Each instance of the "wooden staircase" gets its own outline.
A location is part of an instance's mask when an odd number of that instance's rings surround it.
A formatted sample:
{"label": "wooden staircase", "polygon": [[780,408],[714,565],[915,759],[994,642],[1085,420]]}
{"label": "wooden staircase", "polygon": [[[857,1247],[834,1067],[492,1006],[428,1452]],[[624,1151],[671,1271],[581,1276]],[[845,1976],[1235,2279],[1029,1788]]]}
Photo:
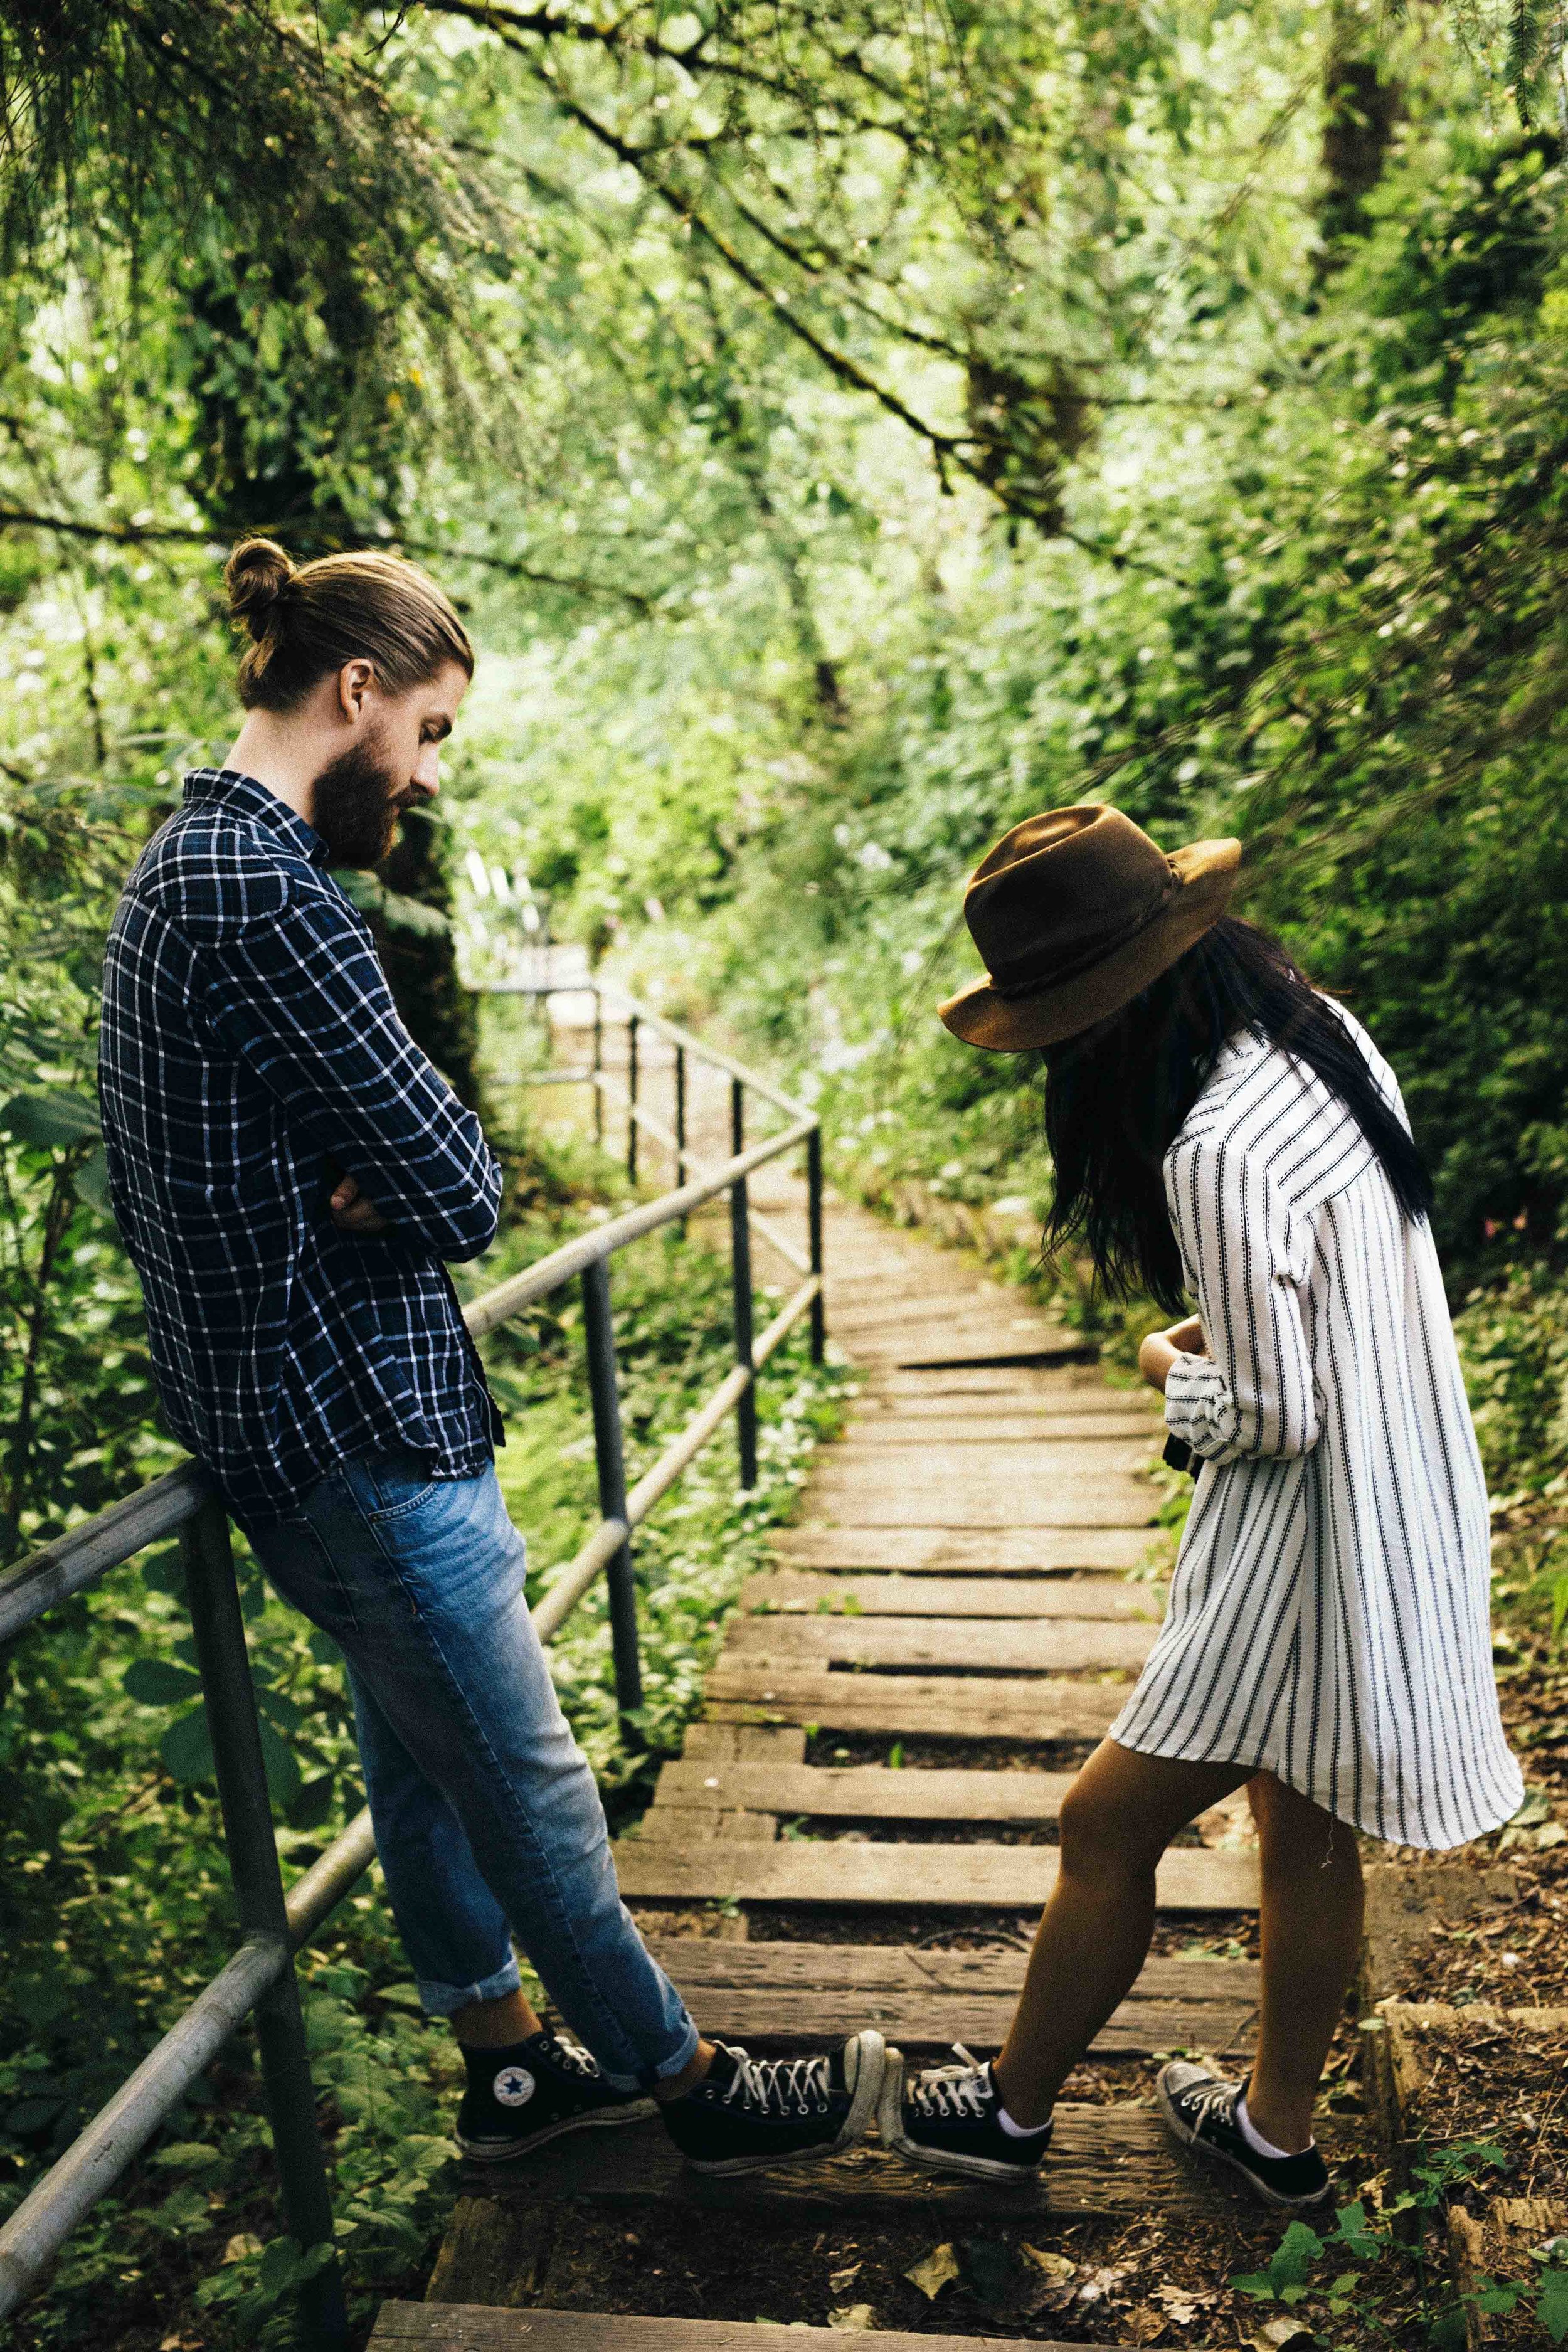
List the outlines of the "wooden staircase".
{"label": "wooden staircase", "polygon": [[[1001,2042],[1027,1956],[1017,1929],[1047,1895],[1057,1867],[1052,1829],[1073,1765],[1114,1718],[1157,1630],[1161,1588],[1138,1577],[1152,1550],[1160,1421],[1141,1394],[1109,1387],[1083,1342],[952,1253],[836,1204],[828,1230],[829,1330],[865,1377],[843,1440],[820,1454],[798,1525],[778,1538],[776,1566],[747,1584],[679,1759],[664,1766],[649,1812],[616,1851],[622,1888],[703,2030],[770,2052],[820,2043],[864,2023],[919,2056]],[[784,2352],[833,2329],[541,2308],[504,2293],[511,2231],[521,2271],[542,2205],[812,2216],[924,2211],[936,2233],[964,2220],[1234,2210],[1228,2192],[1180,2157],[1148,2103],[1115,2099],[1058,2107],[1056,2140],[1038,2179],[1014,2189],[917,2174],[872,2145],[818,2166],[717,2181],[689,2172],[658,2124],[562,2140],[529,2163],[475,2179],[455,2219],[426,2304],[385,2305],[372,2343],[381,2352],[416,2344],[583,2352]],[[1095,2063],[1119,2065],[1176,2051],[1246,2053],[1258,1991],[1249,1959],[1155,1957],[1094,2046]],[[1253,1852],[1189,1842],[1172,1849],[1158,1877],[1159,1903],[1211,1936],[1258,1900]],[[910,2348],[932,2339],[885,2331],[879,2342]],[[983,2339],[942,2335],[959,2352]]]}

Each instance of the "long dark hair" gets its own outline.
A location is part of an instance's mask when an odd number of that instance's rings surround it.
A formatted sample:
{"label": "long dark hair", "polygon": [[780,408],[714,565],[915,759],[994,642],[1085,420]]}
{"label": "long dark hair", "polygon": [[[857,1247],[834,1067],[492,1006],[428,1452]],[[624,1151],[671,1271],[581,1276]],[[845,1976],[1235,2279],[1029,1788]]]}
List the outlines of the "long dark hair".
{"label": "long dark hair", "polygon": [[1383,1095],[1349,1030],[1276,940],[1244,920],[1226,916],[1121,1013],[1046,1053],[1045,1129],[1055,1172],[1055,1198],[1044,1235],[1047,1260],[1079,1239],[1087,1248],[1099,1288],[1112,1299],[1145,1294],[1173,1313],[1185,1304],[1183,1270],[1163,1191],[1163,1161],[1230,1037],[1247,1030],[1275,1043],[1317,1076],[1360,1125],[1408,1219],[1426,1219],[1434,1204],[1431,1181],[1416,1146]]}

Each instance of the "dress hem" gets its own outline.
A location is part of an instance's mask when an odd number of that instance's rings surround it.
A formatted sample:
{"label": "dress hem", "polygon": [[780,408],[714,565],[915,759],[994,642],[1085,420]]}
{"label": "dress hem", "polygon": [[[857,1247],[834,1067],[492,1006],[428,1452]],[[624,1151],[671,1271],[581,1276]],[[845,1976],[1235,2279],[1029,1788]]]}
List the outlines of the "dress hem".
{"label": "dress hem", "polygon": [[1348,1827],[1388,1845],[1426,1853],[1451,1853],[1506,1825],[1524,1801],[1525,1792],[1521,1778],[1519,1794],[1510,1811],[1477,1817],[1477,1824],[1457,1838],[1438,1842],[1407,1834],[1394,1834],[1352,1811],[1329,1803],[1323,1795],[1301,1784],[1266,1759],[1223,1755],[1211,1752],[1190,1753],[1186,1745],[1160,1746],[1142,1743],[1121,1733],[1119,1717],[1105,1736],[1127,1750],[1167,1760],[1221,1766],[1230,1764],[1251,1774],[1266,1772]]}

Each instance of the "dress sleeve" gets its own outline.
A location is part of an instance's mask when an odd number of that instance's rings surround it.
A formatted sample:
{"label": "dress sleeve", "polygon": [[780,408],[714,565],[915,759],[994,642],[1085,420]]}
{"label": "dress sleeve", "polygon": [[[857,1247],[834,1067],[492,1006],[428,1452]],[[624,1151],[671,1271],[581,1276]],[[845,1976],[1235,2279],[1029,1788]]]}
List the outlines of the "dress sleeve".
{"label": "dress sleeve", "polygon": [[1274,1181],[1264,1151],[1204,1139],[1192,1146],[1178,1145],[1165,1164],[1167,1197],[1192,1291],[1197,1298],[1208,1356],[1181,1356],[1170,1370],[1165,1391],[1165,1423],[1194,1453],[1215,1462],[1298,1457],[1310,1452],[1321,1433],[1320,1402],[1301,1303],[1312,1239],[1310,1228],[1298,1223]]}
{"label": "dress sleeve", "polygon": [[497,1229],[501,1174],[479,1123],[406,1033],[397,1013],[379,961],[350,913],[324,898],[289,905],[272,922],[245,926],[205,955],[208,1012],[220,1036],[276,1095],[310,1141],[355,1179],[376,1209],[445,1260],[471,1259],[489,1245]]}

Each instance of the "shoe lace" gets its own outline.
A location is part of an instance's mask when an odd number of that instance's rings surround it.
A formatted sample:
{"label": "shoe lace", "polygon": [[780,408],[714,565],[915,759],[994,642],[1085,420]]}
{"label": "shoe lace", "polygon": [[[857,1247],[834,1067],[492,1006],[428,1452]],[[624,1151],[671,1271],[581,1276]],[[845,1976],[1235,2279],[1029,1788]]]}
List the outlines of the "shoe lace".
{"label": "shoe lace", "polygon": [[961,2063],[924,2070],[910,2085],[909,2099],[919,2116],[928,2121],[977,2121],[983,2119],[988,2101],[994,2097],[988,2065],[975,2060],[963,2044],[953,2044]]}
{"label": "shoe lace", "polygon": [[591,2053],[576,2045],[554,2037],[551,2046],[551,2056],[562,2071],[597,2080],[600,2074],[598,2064]]}
{"label": "shoe lace", "polygon": [[1199,2127],[1216,2120],[1230,2122],[1239,2087],[1236,2083],[1217,2079],[1202,2088],[1195,2088],[1186,2094],[1185,2102],[1194,2126]]}
{"label": "shoe lace", "polygon": [[736,2063],[733,2077],[721,2095],[722,2104],[742,2106],[761,2116],[784,2118],[826,2114],[830,2105],[830,2058],[826,2055],[767,2061],[752,2059],[743,2048],[724,2044]]}

